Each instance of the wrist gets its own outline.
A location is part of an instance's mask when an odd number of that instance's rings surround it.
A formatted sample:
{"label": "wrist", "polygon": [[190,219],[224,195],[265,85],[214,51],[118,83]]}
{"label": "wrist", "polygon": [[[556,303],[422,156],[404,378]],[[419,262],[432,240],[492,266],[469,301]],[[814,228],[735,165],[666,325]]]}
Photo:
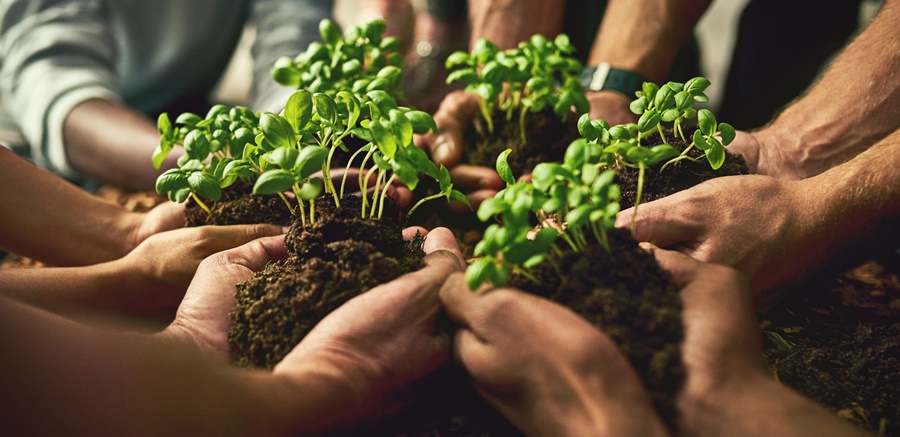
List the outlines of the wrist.
{"label": "wrist", "polygon": [[583,88],[587,91],[612,91],[620,94],[630,100],[635,96],[635,92],[641,89],[643,84],[646,80],[643,76],[636,72],[627,69],[617,68],[606,62],[600,62],[595,65],[585,67],[582,72],[581,79]]}

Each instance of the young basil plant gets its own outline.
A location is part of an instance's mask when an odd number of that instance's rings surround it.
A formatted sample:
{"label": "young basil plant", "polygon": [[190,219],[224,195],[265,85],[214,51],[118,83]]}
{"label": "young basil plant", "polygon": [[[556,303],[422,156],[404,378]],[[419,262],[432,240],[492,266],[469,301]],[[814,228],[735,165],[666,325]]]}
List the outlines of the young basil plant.
{"label": "young basil plant", "polygon": [[528,112],[540,112],[548,108],[565,121],[574,106],[578,114],[589,112],[589,106],[579,79],[582,66],[572,55],[576,51],[565,34],[560,34],[552,42],[541,35],[534,35],[529,41],[520,43],[515,49],[501,50],[493,43],[485,39],[477,40],[470,53],[456,52],[447,57],[446,68],[455,70],[448,75],[447,83],[460,82],[466,85],[466,90],[478,96],[480,111],[490,134],[494,131],[493,115],[495,110],[504,114],[507,121],[518,115],[522,143],[527,140],[524,119]]}

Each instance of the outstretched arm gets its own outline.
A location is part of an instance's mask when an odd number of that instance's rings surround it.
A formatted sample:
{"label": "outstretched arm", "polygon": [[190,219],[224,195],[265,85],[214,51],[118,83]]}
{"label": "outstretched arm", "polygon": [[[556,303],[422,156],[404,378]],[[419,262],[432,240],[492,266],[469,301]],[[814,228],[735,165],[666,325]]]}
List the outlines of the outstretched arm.
{"label": "outstretched arm", "polygon": [[796,179],[818,174],[855,156],[900,126],[900,49],[900,0],[886,0],[881,10],[866,29],[833,61],[819,80],[801,97],[792,103],[767,126],[754,133],[750,141],[737,141],[729,148],[746,156],[752,171],[781,178]]}
{"label": "outstretched arm", "polygon": [[[900,140],[899,129],[852,160],[817,176],[799,181],[786,181],[758,175],[717,178],[690,189],[641,206],[637,220],[635,238],[665,247],[674,247],[698,259],[732,266],[748,275],[757,299],[768,300],[762,294],[777,286],[822,269],[826,265],[856,261],[875,247],[895,247],[900,237],[895,224],[900,217]],[[628,226],[634,210],[630,209],[620,213],[616,221],[619,226]]]}

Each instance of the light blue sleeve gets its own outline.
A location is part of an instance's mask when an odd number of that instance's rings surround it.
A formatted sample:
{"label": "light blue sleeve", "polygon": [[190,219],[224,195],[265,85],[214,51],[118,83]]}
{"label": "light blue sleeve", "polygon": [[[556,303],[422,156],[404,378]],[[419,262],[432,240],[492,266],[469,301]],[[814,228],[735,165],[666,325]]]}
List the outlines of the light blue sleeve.
{"label": "light blue sleeve", "polygon": [[12,0],[0,3],[0,97],[5,110],[21,131],[25,139],[31,146],[32,158],[39,164],[65,176],[77,178],[78,174],[69,166],[64,147],[62,125],[71,109],[86,100],[97,98],[119,101],[120,97],[115,72],[116,45],[107,24],[107,12],[101,0]]}
{"label": "light blue sleeve", "polygon": [[252,91],[253,110],[280,112],[288,96],[295,90],[283,87],[272,79],[270,71],[276,59],[281,56],[293,57],[304,51],[311,42],[321,40],[317,26],[323,18],[333,19],[334,2],[330,0],[255,0],[252,7],[251,18],[256,26],[256,38],[252,51],[254,62],[254,81]]}

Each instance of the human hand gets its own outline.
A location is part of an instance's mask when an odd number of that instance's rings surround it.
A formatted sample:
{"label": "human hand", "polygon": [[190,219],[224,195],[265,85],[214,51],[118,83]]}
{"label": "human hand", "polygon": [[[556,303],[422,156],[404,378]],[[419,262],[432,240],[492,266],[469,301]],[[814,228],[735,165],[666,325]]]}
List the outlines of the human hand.
{"label": "human hand", "polygon": [[[462,271],[464,264],[453,234],[445,228],[437,228],[428,233],[424,245],[426,267],[379,286],[349,301],[323,319],[274,369],[275,374],[289,375],[318,374],[322,380],[331,380],[343,403],[340,422],[359,424],[397,412],[408,402],[409,386],[421,380],[445,363],[449,354],[449,336],[444,332],[436,330],[435,320],[440,311],[438,291],[444,279],[452,272]],[[404,235],[410,238],[416,229],[408,229]]]}
{"label": "human hand", "polygon": [[130,247],[136,247],[149,237],[155,234],[184,227],[185,223],[184,212],[185,204],[168,201],[160,204],[145,213],[131,213],[134,224],[127,240],[130,241]]}
{"label": "human hand", "polygon": [[[747,175],[716,178],[659,200],[640,205],[634,235],[637,240],[650,242],[661,247],[675,249],[701,261],[714,262],[736,268],[749,277],[759,307],[774,297],[773,287],[805,275],[811,267],[824,261],[825,251],[819,251],[821,235],[817,235],[817,210],[816,195],[800,181],[784,181],[761,175]],[[623,227],[630,225],[635,209],[631,208],[618,213],[616,226]]]}
{"label": "human hand", "polygon": [[169,334],[190,340],[201,350],[208,351],[225,359],[228,355],[227,335],[231,325],[230,314],[236,303],[235,298],[236,285],[250,278],[270,261],[286,259],[287,253],[283,235],[259,238],[235,248],[217,253],[204,259],[200,264],[178,309],[175,319],[165,331]]}
{"label": "human hand", "polygon": [[450,317],[461,325],[454,338],[454,354],[457,361],[467,371],[479,392],[511,422],[529,435],[666,435],[665,430],[634,370],[610,339],[572,311],[540,297],[507,288],[484,291],[478,293],[468,290],[463,273],[450,276],[441,291],[440,297]]}
{"label": "human hand", "polygon": [[[477,96],[463,91],[455,91],[446,95],[434,117],[437,127],[436,131],[417,137],[417,145],[429,153],[436,164],[445,166],[449,169],[455,188],[468,191],[467,198],[474,209],[483,201],[491,197],[505,185],[493,168],[460,164],[465,144],[464,133],[479,110]],[[451,203],[455,212],[462,212],[468,210],[464,205]]]}
{"label": "human hand", "polygon": [[207,226],[192,228],[185,228],[154,234],[145,240],[123,258],[113,261],[130,286],[121,296],[121,305],[131,313],[153,315],[172,311],[177,307],[202,261],[212,254],[241,245],[258,238],[284,233],[283,227],[271,225],[235,225],[233,226]]}
{"label": "human hand", "polygon": [[591,120],[602,119],[612,126],[620,124],[637,123],[638,117],[630,109],[631,100],[623,94],[613,91],[590,91],[586,92],[586,97],[590,105],[590,116]]}

